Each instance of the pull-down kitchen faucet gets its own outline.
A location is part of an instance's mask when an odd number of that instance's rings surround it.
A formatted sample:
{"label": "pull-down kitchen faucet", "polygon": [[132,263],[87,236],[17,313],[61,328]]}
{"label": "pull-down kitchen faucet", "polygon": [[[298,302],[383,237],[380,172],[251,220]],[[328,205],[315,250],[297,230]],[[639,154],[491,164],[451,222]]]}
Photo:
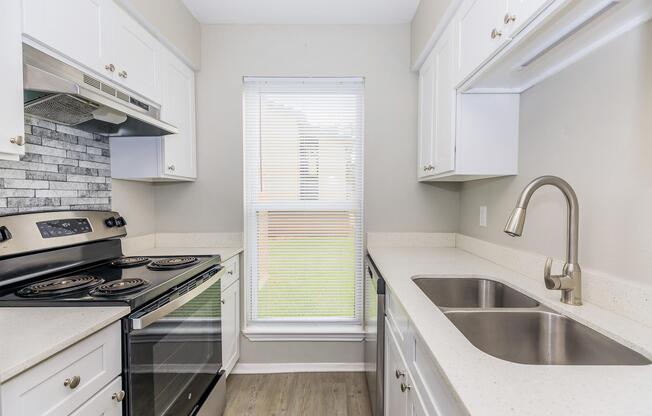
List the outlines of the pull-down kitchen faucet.
{"label": "pull-down kitchen faucet", "polygon": [[547,290],[561,290],[561,302],[573,305],[581,305],[581,269],[578,262],[579,208],[577,197],[572,187],[564,180],[555,176],[542,176],[532,181],[525,187],[520,196],[516,207],[512,212],[503,231],[513,237],[520,237],[523,231],[527,207],[532,196],[541,186],[550,185],[559,189],[565,197],[568,210],[567,227],[566,260],[562,275],[551,275],[551,271],[553,259],[548,257],[544,269],[544,279]]}

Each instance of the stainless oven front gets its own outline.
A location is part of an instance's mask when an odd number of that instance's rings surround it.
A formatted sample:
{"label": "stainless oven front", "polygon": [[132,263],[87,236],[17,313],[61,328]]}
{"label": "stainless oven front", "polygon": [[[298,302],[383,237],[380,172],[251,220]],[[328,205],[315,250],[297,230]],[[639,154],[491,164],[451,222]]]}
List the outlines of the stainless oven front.
{"label": "stainless oven front", "polygon": [[[127,393],[127,410],[129,416],[185,416],[198,414],[204,402],[215,403],[216,399],[210,394],[223,394],[224,387],[217,384],[224,384],[222,373],[221,279],[224,269],[218,266],[208,270],[155,301],[150,305],[131,314],[125,321],[125,385]],[[222,410],[216,409],[211,414],[220,415]],[[224,403],[223,396],[218,401]]]}

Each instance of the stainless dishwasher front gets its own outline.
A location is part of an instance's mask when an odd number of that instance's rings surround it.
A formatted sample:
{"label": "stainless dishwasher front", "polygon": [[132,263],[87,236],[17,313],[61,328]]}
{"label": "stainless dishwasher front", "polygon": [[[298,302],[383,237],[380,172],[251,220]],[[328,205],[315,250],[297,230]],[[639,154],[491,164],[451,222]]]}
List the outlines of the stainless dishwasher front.
{"label": "stainless dishwasher front", "polygon": [[385,300],[385,283],[376,268],[371,258],[367,254],[365,272],[365,296],[364,329],[365,333],[364,342],[364,355],[366,379],[369,393],[373,416],[384,416],[384,338]]}

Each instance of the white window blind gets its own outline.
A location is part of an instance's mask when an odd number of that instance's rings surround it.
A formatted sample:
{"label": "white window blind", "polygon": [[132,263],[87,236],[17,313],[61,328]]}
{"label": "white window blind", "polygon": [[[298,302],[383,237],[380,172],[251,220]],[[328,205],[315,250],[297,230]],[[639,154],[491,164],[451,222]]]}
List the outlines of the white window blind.
{"label": "white window blind", "polygon": [[337,324],[360,324],[362,316],[363,250],[362,214],[363,210],[363,102],[364,84],[362,78],[244,78],[244,106],[246,235],[248,254],[248,319],[250,323],[275,325],[295,323],[330,322]]}

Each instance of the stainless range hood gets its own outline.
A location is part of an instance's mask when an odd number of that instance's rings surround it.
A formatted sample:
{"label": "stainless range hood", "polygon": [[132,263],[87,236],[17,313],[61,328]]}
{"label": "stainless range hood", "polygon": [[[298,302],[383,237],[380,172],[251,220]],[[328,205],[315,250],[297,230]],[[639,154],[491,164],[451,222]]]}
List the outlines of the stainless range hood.
{"label": "stainless range hood", "polygon": [[100,80],[28,45],[23,44],[24,66],[23,64],[25,113],[35,117],[109,137],[160,136],[178,133],[178,129],[160,120],[160,108],[154,104],[135,98],[125,91],[120,90]]}

